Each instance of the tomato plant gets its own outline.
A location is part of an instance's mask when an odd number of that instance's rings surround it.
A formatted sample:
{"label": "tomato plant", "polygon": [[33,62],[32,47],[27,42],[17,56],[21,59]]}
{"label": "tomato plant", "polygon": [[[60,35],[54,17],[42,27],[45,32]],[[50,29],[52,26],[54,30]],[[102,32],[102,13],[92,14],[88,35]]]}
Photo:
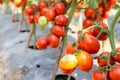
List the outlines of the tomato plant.
{"label": "tomato plant", "polygon": [[[33,34],[34,36],[34,47],[36,47],[40,50],[41,49],[45,49],[49,46],[52,48],[57,48],[58,50],[56,62],[54,72],[51,80],[55,80],[55,77],[58,66],[60,70],[60,71],[64,73],[65,74],[71,74],[76,68],[77,67],[81,70],[85,72],[87,72],[91,70],[93,66],[94,60],[93,62],[94,57],[90,56],[96,54],[98,62],[98,69],[97,69],[93,71],[91,79],[94,80],[105,80],[103,79],[110,80],[119,80],[120,78],[119,70],[120,56],[120,48],[116,48],[115,44],[114,35],[115,21],[116,23],[120,15],[120,10],[119,8],[114,18],[108,26],[104,21],[104,20],[108,19],[110,15],[110,11],[117,2],[117,0],[94,0],[96,1],[90,0],[41,0],[37,3],[36,4],[30,3],[32,4],[27,5],[28,1],[26,0],[14,0],[14,5],[15,3],[16,7],[20,7],[21,6],[24,11],[22,14],[24,13],[27,18],[28,21],[31,26],[30,29],[30,39]],[[40,28],[44,28],[40,30],[44,30],[47,24],[51,24],[50,29],[47,34],[37,40],[36,32],[37,28],[36,29],[36,24],[39,24]],[[81,29],[78,29],[74,31],[70,28],[71,22],[76,16],[73,15],[77,14],[78,20],[78,21],[81,16],[78,14],[82,14],[82,12],[84,16],[81,22],[77,25]],[[106,41],[108,38],[110,43],[111,49],[112,50],[107,52],[105,51],[101,51],[101,46],[99,41]],[[70,32],[71,31],[78,36],[76,36],[76,41],[69,42],[67,39]],[[61,58],[62,51],[63,52],[65,52],[65,55]],[[102,53],[99,56],[98,53]],[[81,26],[79,25],[82,24]]]}

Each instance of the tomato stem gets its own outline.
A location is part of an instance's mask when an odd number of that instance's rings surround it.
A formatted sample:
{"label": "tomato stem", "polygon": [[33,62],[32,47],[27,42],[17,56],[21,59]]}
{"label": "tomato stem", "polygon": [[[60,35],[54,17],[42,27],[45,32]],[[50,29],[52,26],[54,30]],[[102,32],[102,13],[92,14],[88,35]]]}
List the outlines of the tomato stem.
{"label": "tomato stem", "polygon": [[108,36],[109,34],[109,39],[112,51],[114,51],[116,49],[114,36],[114,32],[115,24],[117,21],[120,15],[120,10],[119,8],[115,16],[110,25],[109,31]]}
{"label": "tomato stem", "polygon": [[[72,0],[72,2],[70,6],[71,6],[71,9],[70,14],[68,16],[68,21],[69,21],[66,27],[65,26],[66,32],[66,33],[64,37],[64,43],[66,47],[67,43],[67,38],[68,28],[73,16],[75,10],[77,6],[75,2],[75,0]],[[68,11],[69,9],[70,7],[68,7]],[[67,11],[66,10],[66,12],[67,12]]]}
{"label": "tomato stem", "polygon": [[34,38],[34,49],[36,49],[36,43],[37,39],[36,34],[36,26],[34,22],[33,26],[33,30],[34,34],[33,32]]}
{"label": "tomato stem", "polygon": [[67,80],[71,80],[71,74],[69,74]]}

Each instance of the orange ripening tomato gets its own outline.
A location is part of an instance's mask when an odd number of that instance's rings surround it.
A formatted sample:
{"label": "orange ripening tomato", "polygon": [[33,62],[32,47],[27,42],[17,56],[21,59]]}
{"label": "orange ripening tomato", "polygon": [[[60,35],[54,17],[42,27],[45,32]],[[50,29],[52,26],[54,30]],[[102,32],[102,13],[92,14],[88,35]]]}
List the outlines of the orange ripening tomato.
{"label": "orange ripening tomato", "polygon": [[76,56],[78,60],[78,65],[79,69],[83,70],[81,71],[86,71],[87,72],[91,70],[93,65],[93,58],[92,57],[88,52],[84,51],[82,51],[78,52],[78,54]]}
{"label": "orange ripening tomato", "polygon": [[77,64],[78,64],[78,60],[77,60],[76,56],[72,55],[73,54],[70,54],[63,56],[60,61],[59,64],[59,66],[63,69],[69,70],[72,69],[76,68]]}
{"label": "orange ripening tomato", "polygon": [[22,4],[22,0],[14,0],[14,3],[16,7],[20,7]]}
{"label": "orange ripening tomato", "polygon": [[60,67],[59,66],[60,71],[64,73],[65,74],[71,74],[75,69],[76,68],[72,69],[64,69]]}

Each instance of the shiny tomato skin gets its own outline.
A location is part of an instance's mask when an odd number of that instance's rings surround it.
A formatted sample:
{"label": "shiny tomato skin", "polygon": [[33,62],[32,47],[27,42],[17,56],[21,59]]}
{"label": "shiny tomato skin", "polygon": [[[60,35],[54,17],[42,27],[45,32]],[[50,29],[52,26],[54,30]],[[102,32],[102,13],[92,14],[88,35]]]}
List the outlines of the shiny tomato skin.
{"label": "shiny tomato skin", "polygon": [[[98,39],[102,41],[106,40],[108,38],[108,34],[106,33],[102,33],[99,37]],[[94,28],[93,31],[93,36],[95,36],[95,37],[99,34],[100,30],[98,28]],[[103,29],[108,29],[108,27],[105,23],[101,22],[100,23],[101,27],[105,28]]]}
{"label": "shiny tomato skin", "polygon": [[109,75],[111,80],[120,80],[120,65],[118,64],[117,64],[115,69],[110,71],[109,70]]}
{"label": "shiny tomato skin", "polygon": [[38,9],[41,10],[46,7],[47,7],[47,5],[44,1],[40,1],[38,4]]}
{"label": "shiny tomato skin", "polygon": [[98,40],[93,36],[89,35],[85,35],[84,38],[79,40],[79,43],[81,47],[81,49],[86,51],[91,54],[94,54],[98,52],[100,48],[100,44]]}
{"label": "shiny tomato skin", "polygon": [[93,25],[93,21],[89,19],[85,19],[83,22],[83,29],[87,28]]}
{"label": "shiny tomato skin", "polygon": [[24,10],[24,14],[28,16],[28,15],[32,15],[33,11],[34,10],[30,7],[29,7],[25,9]]}
{"label": "shiny tomato skin", "polygon": [[86,8],[84,13],[86,17],[86,18],[90,19],[96,16],[94,15],[96,14],[93,8],[89,7],[87,8]]}
{"label": "shiny tomato skin", "polygon": [[[108,57],[110,53],[108,52],[102,52],[98,57],[98,62],[99,66],[103,67],[107,65],[108,59]],[[110,58],[110,63],[111,65],[115,64],[115,62],[112,56]]]}
{"label": "shiny tomato skin", "polygon": [[62,2],[60,2],[55,5],[55,10],[57,14],[58,15],[65,14],[66,8],[65,4]]}
{"label": "shiny tomato skin", "polygon": [[48,20],[48,21],[52,21],[55,20],[56,14],[54,10],[53,9],[49,9],[48,11],[47,9],[46,16]]}
{"label": "shiny tomato skin", "polygon": [[62,26],[66,26],[68,23],[68,18],[64,15],[59,15],[56,20],[55,23],[57,25]]}
{"label": "shiny tomato skin", "polygon": [[38,23],[38,19],[39,19],[41,15],[40,12],[38,12],[34,14],[34,20],[37,24]]}
{"label": "shiny tomato skin", "polygon": [[80,51],[82,52],[78,52],[78,54],[76,56],[78,60],[78,65],[79,69],[81,69],[83,71],[87,72],[91,70],[93,65],[93,59],[91,55],[87,52],[85,51]]}
{"label": "shiny tomato skin", "polygon": [[[104,80],[106,75],[106,73],[104,72],[99,72],[98,69],[96,70],[92,73],[92,80]],[[109,80],[109,79],[108,78],[108,80]]]}
{"label": "shiny tomato skin", "polygon": [[41,16],[45,16],[48,9],[49,8],[44,7],[46,8],[42,8],[41,11]]}
{"label": "shiny tomato skin", "polygon": [[34,16],[33,15],[29,15],[28,18],[28,22],[29,24],[33,24],[34,22]]}
{"label": "shiny tomato skin", "polygon": [[75,45],[74,47],[72,43],[71,43],[67,45],[65,49],[65,54],[73,54],[75,52],[76,48]]}
{"label": "shiny tomato skin", "polygon": [[53,33],[59,37],[63,37],[65,34],[66,33],[64,28],[60,26],[56,25],[55,25],[52,31]]}
{"label": "shiny tomato skin", "polygon": [[46,49],[46,48],[48,45],[48,40],[46,36],[39,38],[36,43],[36,47],[39,49]]}
{"label": "shiny tomato skin", "polygon": [[115,61],[119,62],[120,64],[120,47],[116,49],[118,50],[118,52],[116,57],[114,57]]}
{"label": "shiny tomato skin", "polygon": [[53,34],[54,35],[50,35],[48,39],[49,42],[49,46],[53,48],[57,48],[59,44],[59,37],[57,37],[57,36]]}

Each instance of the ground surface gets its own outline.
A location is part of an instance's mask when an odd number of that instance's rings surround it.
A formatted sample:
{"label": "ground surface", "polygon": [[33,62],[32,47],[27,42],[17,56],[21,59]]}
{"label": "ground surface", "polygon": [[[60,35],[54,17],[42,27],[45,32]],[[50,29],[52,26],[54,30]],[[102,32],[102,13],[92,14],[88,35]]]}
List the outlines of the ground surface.
{"label": "ground surface", "polygon": [[[11,15],[9,14],[2,14],[2,11],[0,11],[0,80],[50,80],[54,66],[55,61],[57,52],[57,49],[53,49],[49,47],[45,50],[35,50],[27,48],[25,48],[26,43],[26,39],[27,39],[29,33],[28,32],[20,33],[17,32],[17,27],[18,23],[11,23],[10,18],[11,20]],[[83,72],[78,69],[76,69],[74,73],[71,75],[73,76],[77,79],[75,80],[91,80],[91,74],[94,69],[96,69],[97,65],[96,60],[95,62],[92,70],[88,73]],[[116,35],[116,46],[120,46],[119,44],[120,40],[120,24],[118,23],[117,22],[115,30],[116,32],[115,37]],[[44,35],[48,32],[48,29],[47,29],[44,31],[40,32],[38,27],[37,34],[38,34],[37,37],[38,38]],[[109,41],[107,40],[104,50],[107,51],[109,51],[110,50]],[[69,42],[71,40],[75,40],[75,36],[70,34],[69,38]],[[110,22],[112,20],[112,16],[113,18],[115,12],[114,11],[110,13],[113,15],[110,17],[108,22]],[[57,74],[62,74],[59,70]],[[24,28],[25,30],[24,26],[25,27],[23,23],[23,30]],[[33,38],[31,44],[31,46],[33,42]]]}

